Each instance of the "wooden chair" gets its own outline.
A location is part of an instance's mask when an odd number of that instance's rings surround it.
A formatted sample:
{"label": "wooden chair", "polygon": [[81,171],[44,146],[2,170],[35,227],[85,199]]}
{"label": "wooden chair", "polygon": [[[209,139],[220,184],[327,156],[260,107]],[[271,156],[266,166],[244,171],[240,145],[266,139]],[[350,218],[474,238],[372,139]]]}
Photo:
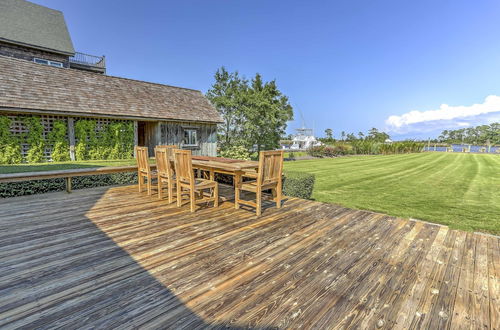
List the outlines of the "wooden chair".
{"label": "wooden chair", "polygon": [[[250,173],[248,175],[244,173],[237,174],[235,179],[236,183],[235,190],[235,208],[239,209],[239,204],[243,204],[255,207],[257,216],[261,216],[262,200],[262,191],[271,189],[273,193],[273,199],[276,203],[277,208],[281,208],[282,192],[282,179],[283,157],[283,151],[261,151],[259,157],[259,168],[256,177]],[[240,190],[247,191],[256,193],[256,202],[244,200],[240,199]],[[243,182],[243,177],[249,177],[255,179],[247,182]]]}
{"label": "wooden chair", "polygon": [[175,167],[177,198],[177,206],[182,206],[182,197],[183,189],[188,190],[190,198],[190,208],[191,212],[195,212],[196,192],[200,192],[201,195],[205,189],[211,189],[211,197],[207,199],[207,202],[213,200],[214,202],[214,207],[218,207],[219,198],[218,193],[218,183],[215,181],[199,178],[195,180],[192,164],[192,155],[190,150],[182,150],[177,149],[173,150]]}
{"label": "wooden chair", "polygon": [[142,192],[144,183],[144,178],[146,178],[147,192],[148,196],[152,194],[152,188],[151,190],[152,183],[152,179],[156,177],[156,172],[152,171],[148,160],[149,156],[148,147],[142,147],[136,146],[135,149],[137,163],[138,169],[138,186],[139,192]]}
{"label": "wooden chair", "polygon": [[155,149],[155,154],[158,182],[158,198],[161,199],[163,198],[163,184],[167,182],[168,202],[169,204],[173,202],[173,191],[175,180],[174,175],[175,171],[173,163],[173,151],[176,146],[156,146]]}

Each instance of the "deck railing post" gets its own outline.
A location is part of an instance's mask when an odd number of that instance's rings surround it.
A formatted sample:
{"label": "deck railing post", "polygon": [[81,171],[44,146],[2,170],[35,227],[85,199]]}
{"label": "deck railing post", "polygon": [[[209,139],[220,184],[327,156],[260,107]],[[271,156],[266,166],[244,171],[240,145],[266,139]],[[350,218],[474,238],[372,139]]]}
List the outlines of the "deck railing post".
{"label": "deck railing post", "polygon": [[66,180],[66,191],[67,193],[71,193],[72,189],[72,182],[71,177],[67,177],[65,178]]}

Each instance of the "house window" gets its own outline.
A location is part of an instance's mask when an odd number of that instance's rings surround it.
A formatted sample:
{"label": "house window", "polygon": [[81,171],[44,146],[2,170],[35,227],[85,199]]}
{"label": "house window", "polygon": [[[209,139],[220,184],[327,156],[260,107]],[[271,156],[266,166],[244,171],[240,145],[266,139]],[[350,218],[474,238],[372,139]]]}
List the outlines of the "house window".
{"label": "house window", "polygon": [[34,58],[34,61],[35,63],[47,65],[55,67],[63,67],[63,63],[55,61],[45,60],[47,59]]}
{"label": "house window", "polygon": [[198,138],[197,129],[184,129],[184,139],[183,144],[186,146],[198,146]]}

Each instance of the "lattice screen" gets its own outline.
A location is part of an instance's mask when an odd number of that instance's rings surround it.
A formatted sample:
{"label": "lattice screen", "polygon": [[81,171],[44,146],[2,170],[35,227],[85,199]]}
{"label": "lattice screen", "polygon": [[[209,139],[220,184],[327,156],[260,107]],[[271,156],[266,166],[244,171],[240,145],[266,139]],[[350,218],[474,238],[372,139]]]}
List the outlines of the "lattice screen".
{"label": "lattice screen", "polygon": [[[34,116],[41,117],[41,122],[44,128],[43,135],[44,139],[46,139],[53,128],[53,123],[57,120],[63,121],[67,124],[69,118],[65,116],[47,115],[12,114],[6,114],[11,120],[11,131],[15,136],[21,137],[28,132],[28,128],[23,124],[23,118]],[[100,133],[112,122],[123,122],[128,120],[121,120],[102,118],[91,118],[96,121],[96,132],[98,137],[100,137]],[[46,160],[51,161],[52,145],[46,141],[46,147],[44,153]],[[26,158],[29,146],[22,138],[21,140],[21,153],[23,158]],[[74,118],[75,123],[79,120],[84,120],[90,118],[78,117]],[[68,142],[69,144],[69,139],[67,135]]]}
{"label": "lattice screen", "polygon": [[[21,137],[29,131],[23,122],[23,118],[34,116],[41,117],[41,122],[44,128],[43,133],[43,137],[46,139],[48,135],[52,130],[53,124],[56,120],[60,120],[65,122],[67,125],[67,117],[63,116],[45,115],[38,116],[36,115],[11,114],[7,115],[11,120],[11,131],[15,136]],[[51,160],[52,145],[46,142],[46,147],[44,153],[46,160]],[[27,155],[27,153],[29,146],[24,140],[21,144],[21,153],[24,159]]]}
{"label": "lattice screen", "polygon": [[[126,122],[127,120],[112,119],[106,118],[91,118],[92,121],[93,119],[96,123],[96,130],[97,138],[101,137],[101,133],[107,126],[108,125],[113,122]],[[87,120],[90,118],[79,117],[75,117],[74,119],[74,123],[76,124],[78,120]],[[76,144],[79,140],[75,138],[75,142]]]}

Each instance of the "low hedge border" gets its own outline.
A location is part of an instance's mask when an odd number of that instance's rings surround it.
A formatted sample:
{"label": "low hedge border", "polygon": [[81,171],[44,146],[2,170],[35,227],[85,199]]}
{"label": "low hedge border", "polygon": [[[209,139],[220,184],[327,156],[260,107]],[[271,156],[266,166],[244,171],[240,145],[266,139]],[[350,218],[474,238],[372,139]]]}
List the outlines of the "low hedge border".
{"label": "low hedge border", "polygon": [[315,180],[314,174],[299,172],[287,171],[284,173],[283,188],[283,194],[286,196],[295,197],[305,199],[311,199],[313,191]]}
{"label": "low hedge border", "polygon": [[[62,191],[66,189],[65,180],[64,178],[37,180],[20,182],[4,183],[0,183],[0,198],[12,197],[58,191]],[[137,173],[133,172],[128,172],[126,173],[117,173],[101,175],[95,175],[76,177],[72,177],[72,190],[79,189],[96,187],[113,185],[137,183]]]}
{"label": "low hedge border", "polygon": [[[19,182],[7,183],[0,183],[0,198],[13,197],[65,190],[65,181],[62,177],[55,179],[50,179]],[[135,184],[137,181],[137,173],[118,173],[102,175],[96,175],[77,177],[72,178],[72,190],[87,188],[124,184]],[[283,187],[283,194],[286,196],[310,199],[312,194],[315,179],[314,175],[300,172],[286,172],[284,176]],[[232,184],[232,177],[227,175],[217,174],[216,179],[219,183]]]}

